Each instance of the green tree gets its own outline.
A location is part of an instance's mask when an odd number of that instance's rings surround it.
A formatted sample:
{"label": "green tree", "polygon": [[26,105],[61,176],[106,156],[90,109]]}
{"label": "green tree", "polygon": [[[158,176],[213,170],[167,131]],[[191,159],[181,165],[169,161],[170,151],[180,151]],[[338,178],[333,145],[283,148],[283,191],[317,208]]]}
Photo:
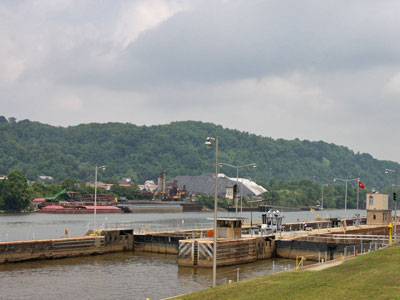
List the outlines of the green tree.
{"label": "green tree", "polygon": [[2,181],[0,188],[0,194],[2,199],[3,205],[3,209],[11,211],[20,211],[28,208],[31,202],[31,192],[28,186],[26,178],[18,171],[13,171],[8,174],[7,178]]}

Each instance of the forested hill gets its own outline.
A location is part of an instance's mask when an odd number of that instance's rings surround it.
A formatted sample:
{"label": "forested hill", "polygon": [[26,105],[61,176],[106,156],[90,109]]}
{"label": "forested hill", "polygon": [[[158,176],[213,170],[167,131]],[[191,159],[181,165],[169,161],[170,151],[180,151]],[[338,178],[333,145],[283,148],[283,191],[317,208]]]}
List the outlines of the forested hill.
{"label": "forested hill", "polygon": [[[0,174],[6,174],[12,170],[20,170],[28,179],[35,180],[40,175],[52,176],[58,181],[71,177],[93,181],[95,165],[107,165],[107,170],[98,175],[100,179],[111,178],[130,177],[138,183],[148,179],[156,180],[161,170],[166,169],[168,178],[178,175],[193,175],[214,171],[215,150],[205,148],[204,142],[207,136],[219,136],[219,160],[228,164],[241,165],[256,162],[257,168],[244,168],[240,170],[240,177],[250,177],[257,182],[278,181],[296,181],[307,178],[322,183],[331,183],[334,177],[355,178],[359,172],[363,183],[368,187],[382,188],[387,187],[393,182],[393,178],[384,174],[385,168],[395,169],[399,167],[398,163],[377,160],[368,154],[357,154],[345,147],[326,143],[295,140],[272,139],[225,128],[213,124],[192,121],[176,122],[166,125],[148,126],[137,126],[132,124],[114,123],[97,124],[93,123],[67,127],[56,127],[26,120],[18,121],[0,116]],[[235,178],[237,171],[227,166],[220,171]]]}

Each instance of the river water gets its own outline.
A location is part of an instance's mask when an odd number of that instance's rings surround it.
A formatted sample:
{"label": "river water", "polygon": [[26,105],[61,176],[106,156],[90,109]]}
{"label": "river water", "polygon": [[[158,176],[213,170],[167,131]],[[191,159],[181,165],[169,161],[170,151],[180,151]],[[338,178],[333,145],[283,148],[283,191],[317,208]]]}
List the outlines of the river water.
{"label": "river water", "polygon": [[[212,283],[212,269],[177,267],[177,255],[167,255],[140,253],[117,253],[96,256],[27,262],[12,264],[0,265],[0,299],[120,299],[161,299],[210,287]],[[58,238],[63,236],[66,227],[71,235],[82,235],[93,226],[93,215],[71,214],[49,214],[31,213],[33,214],[14,215],[6,214],[0,215],[0,241]],[[156,229],[174,229],[212,227],[212,220],[206,220],[213,217],[213,212],[195,212],[197,213],[133,214],[98,214],[96,220],[97,227],[107,227],[127,225],[137,228]],[[238,266],[240,280],[246,279],[271,273],[273,268],[277,271],[294,268],[295,264],[292,260],[273,259],[235,266],[217,268],[217,284],[223,284],[229,280],[236,281]],[[284,223],[314,219],[318,215],[323,218],[328,215],[333,217],[344,216],[344,210],[329,210],[322,212],[283,212]],[[256,222],[260,222],[262,212],[243,212],[243,216]],[[347,210],[347,217],[354,216],[356,212],[365,215],[365,211]],[[228,216],[228,212],[219,212],[219,216]]]}

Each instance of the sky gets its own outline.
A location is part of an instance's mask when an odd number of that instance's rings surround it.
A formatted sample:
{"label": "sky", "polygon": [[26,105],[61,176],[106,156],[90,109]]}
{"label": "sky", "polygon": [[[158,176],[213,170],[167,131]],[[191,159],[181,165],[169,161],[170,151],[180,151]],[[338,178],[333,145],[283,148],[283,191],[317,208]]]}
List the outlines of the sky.
{"label": "sky", "polygon": [[93,122],[120,122],[141,125],[166,124],[173,121],[194,120],[212,123],[272,138],[318,140],[345,146],[357,152],[368,153],[379,159],[400,161],[399,153],[400,141],[397,132],[400,107],[400,1],[340,0],[305,0],[301,1],[277,0],[133,0],[129,1],[117,0],[2,0],[0,4],[0,115],[20,120],[27,119],[58,126],[67,126]]}

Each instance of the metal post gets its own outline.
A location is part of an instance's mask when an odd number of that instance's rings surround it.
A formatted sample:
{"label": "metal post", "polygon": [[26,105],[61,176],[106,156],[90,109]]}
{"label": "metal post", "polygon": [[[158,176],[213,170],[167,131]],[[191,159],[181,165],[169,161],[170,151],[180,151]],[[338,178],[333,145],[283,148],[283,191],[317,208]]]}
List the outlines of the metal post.
{"label": "metal post", "polygon": [[[394,231],[395,242],[397,239],[397,201],[394,201],[395,215],[394,224],[394,228],[393,233]],[[395,189],[397,186],[398,172],[396,168],[395,173]]]}
{"label": "metal post", "polygon": [[94,182],[95,187],[94,204],[94,215],[93,230],[93,234],[96,235],[96,216],[97,200],[97,172],[98,168],[99,167],[95,166],[95,184]]}
{"label": "metal post", "polygon": [[237,218],[238,208],[238,195],[237,195],[239,190],[238,179],[238,173],[239,169],[237,165],[236,167],[237,175],[236,182],[237,190],[237,194],[235,196],[236,207],[235,211],[235,215]]}
{"label": "metal post", "polygon": [[214,240],[213,259],[213,287],[217,286],[216,285],[216,278],[217,258],[217,210],[217,206],[218,186],[218,137],[217,135],[215,139],[216,145],[216,152],[215,156],[216,164],[215,168],[216,172],[215,177],[215,187],[214,208]]}
{"label": "metal post", "polygon": [[239,275],[240,277],[240,269],[238,268],[236,269],[237,273],[237,281],[238,283],[240,279]]}
{"label": "metal post", "polygon": [[318,254],[318,263],[321,263],[321,256],[319,251]]}
{"label": "metal post", "polygon": [[272,265],[272,274],[274,274],[275,264],[273,260]]}
{"label": "metal post", "polygon": [[325,251],[325,263],[327,260],[327,251]]}
{"label": "metal post", "polygon": [[345,222],[346,224],[347,214],[347,194],[348,186],[348,182],[346,179],[345,184],[346,182],[345,195]]}
{"label": "metal post", "polygon": [[357,193],[357,211],[359,208],[359,196],[360,182],[360,174],[358,178]]}

